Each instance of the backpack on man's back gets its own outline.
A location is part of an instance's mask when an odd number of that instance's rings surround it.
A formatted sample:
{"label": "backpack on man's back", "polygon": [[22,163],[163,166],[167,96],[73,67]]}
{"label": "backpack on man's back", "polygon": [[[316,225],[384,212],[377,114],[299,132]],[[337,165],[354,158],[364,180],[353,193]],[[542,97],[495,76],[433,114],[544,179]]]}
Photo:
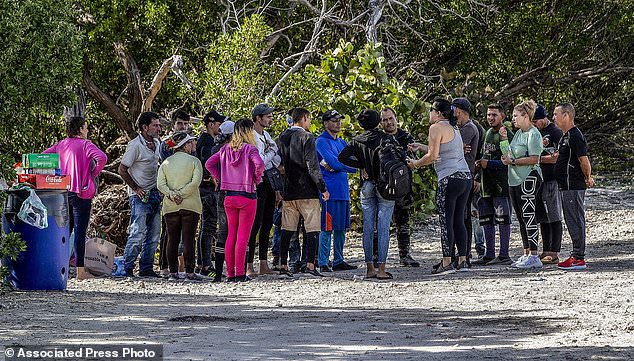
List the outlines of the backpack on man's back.
{"label": "backpack on man's back", "polygon": [[381,145],[374,151],[378,152],[379,166],[379,176],[376,182],[376,187],[380,195],[387,200],[397,200],[403,198],[410,192],[411,186],[411,177],[409,169],[407,165],[406,157],[406,153],[393,136],[389,136],[381,141]]}

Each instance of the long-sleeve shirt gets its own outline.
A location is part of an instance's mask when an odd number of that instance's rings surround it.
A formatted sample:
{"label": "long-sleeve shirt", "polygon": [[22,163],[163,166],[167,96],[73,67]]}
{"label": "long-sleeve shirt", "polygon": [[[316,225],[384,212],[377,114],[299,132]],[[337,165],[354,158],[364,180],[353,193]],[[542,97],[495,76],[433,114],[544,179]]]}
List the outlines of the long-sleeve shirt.
{"label": "long-sleeve shirt", "polygon": [[264,163],[265,169],[269,169],[278,167],[281,162],[281,158],[278,151],[278,147],[267,131],[263,131],[263,134],[259,134],[257,131],[253,130],[256,141],[256,145],[258,149],[261,158]]}
{"label": "long-sleeve shirt", "polygon": [[78,194],[78,197],[84,199],[91,199],[95,196],[97,187],[95,180],[106,164],[108,159],[105,153],[90,141],[85,139],[72,137],[64,139],[44,151],[44,153],[55,153],[59,154],[60,160],[60,168],[63,174],[70,176],[71,186],[70,191]]}
{"label": "long-sleeve shirt", "polygon": [[[356,173],[356,168],[347,166],[340,162],[337,158],[340,152],[345,148],[347,144],[343,139],[339,138],[335,139],[325,130],[316,140],[316,148],[321,171],[328,190],[330,194],[330,200],[350,200],[349,187],[347,173]],[[327,170],[321,163],[323,160],[327,163],[331,170]]]}
{"label": "long-sleeve shirt", "polygon": [[[199,159],[184,152],[178,151],[164,161],[160,166],[158,170],[157,187],[162,194],[166,196],[163,201],[162,208],[163,215],[181,210],[188,210],[199,214],[202,213],[202,204],[200,196],[199,187],[202,180],[202,166]],[[173,200],[177,195],[183,199],[181,204],[176,204]]]}

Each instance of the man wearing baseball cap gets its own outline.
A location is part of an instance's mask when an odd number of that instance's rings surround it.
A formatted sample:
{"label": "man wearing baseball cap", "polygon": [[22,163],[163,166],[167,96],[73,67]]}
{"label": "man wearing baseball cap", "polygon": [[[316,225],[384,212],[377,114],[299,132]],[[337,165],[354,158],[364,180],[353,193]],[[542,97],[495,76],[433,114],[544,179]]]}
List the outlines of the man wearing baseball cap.
{"label": "man wearing baseball cap", "polygon": [[[317,155],[323,177],[331,197],[326,201],[321,201],[321,229],[319,241],[319,255],[318,262],[321,272],[326,272],[356,269],[358,267],[347,264],[343,257],[343,249],[345,241],[345,233],[350,227],[350,194],[347,173],[356,173],[356,168],[349,167],[342,164],[337,158],[340,152],[346,147],[347,143],[338,136],[341,126],[341,114],[335,110],[329,110],[322,116],[324,131],[316,140]],[[329,260],[331,239],[333,236],[334,259],[332,263],[332,269],[328,266]]]}
{"label": "man wearing baseball cap", "polygon": [[279,154],[277,145],[270,135],[265,129],[270,127],[273,118],[272,113],[277,109],[266,104],[257,104],[252,111],[252,119],[254,123],[254,133],[258,149],[265,166],[265,174],[262,178],[261,183],[257,185],[257,207],[256,214],[249,241],[247,256],[247,268],[246,275],[250,277],[256,277],[255,271],[253,266],[255,253],[256,236],[259,234],[258,242],[259,246],[259,257],[260,263],[259,274],[271,274],[274,272],[269,268],[267,260],[269,244],[269,237],[273,224],[273,215],[275,208],[276,195],[274,187],[269,181],[267,174],[271,173],[273,168],[277,168],[281,164],[281,159]]}
{"label": "man wearing baseball cap", "polygon": [[[457,122],[465,149],[464,156],[472,176],[475,177],[475,166],[476,156],[480,139],[480,134],[478,128],[470,118],[471,108],[471,103],[466,97],[453,98],[452,105],[454,108],[454,114],[457,119]],[[464,221],[467,232],[467,265],[470,265],[470,257],[473,235],[471,216],[471,205],[474,194],[474,187],[470,191],[467,202],[466,213],[464,217]]]}
{"label": "man wearing baseball cap", "polygon": [[[212,262],[213,258],[212,246],[216,243],[217,217],[217,194],[215,190],[215,185],[208,171],[203,166],[203,179],[199,187],[201,199],[203,207],[202,211],[200,231],[196,242],[197,266],[200,273],[213,278],[215,274]],[[220,126],[228,118],[214,110],[213,110],[204,115],[203,122],[205,129],[201,134],[196,144],[196,157],[204,164],[212,155],[211,151],[215,143],[215,137],[220,134]]]}

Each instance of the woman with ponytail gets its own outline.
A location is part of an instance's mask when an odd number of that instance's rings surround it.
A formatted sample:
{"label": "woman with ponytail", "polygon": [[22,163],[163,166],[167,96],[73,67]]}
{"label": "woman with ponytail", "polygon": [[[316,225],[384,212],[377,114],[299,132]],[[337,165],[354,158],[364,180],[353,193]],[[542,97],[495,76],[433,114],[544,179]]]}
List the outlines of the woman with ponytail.
{"label": "woman with ponytail", "polygon": [[458,271],[467,271],[468,267],[466,263],[467,247],[467,235],[464,220],[465,209],[472,184],[472,177],[464,156],[464,148],[461,135],[458,129],[453,107],[449,101],[443,98],[437,98],[433,101],[430,111],[430,122],[428,146],[415,143],[410,145],[409,149],[413,151],[428,151],[422,158],[407,161],[410,168],[415,168],[433,163],[438,177],[438,187],[436,195],[436,203],[441,225],[442,260],[431,273],[435,274],[455,273],[451,258],[451,254],[455,244],[458,250]]}
{"label": "woman with ponytail", "polygon": [[[512,205],[516,213],[520,226],[521,237],[523,241],[524,253],[512,266],[518,268],[539,268],[543,266],[539,258],[537,249],[539,236],[539,229],[536,219],[535,206],[543,179],[539,161],[543,148],[542,136],[532,122],[537,106],[533,100],[528,100],[514,107],[513,114],[513,119],[518,129],[514,136],[506,155],[502,155],[502,162],[508,166],[508,172],[509,192]],[[500,133],[502,140],[506,139],[506,128],[501,128]]]}

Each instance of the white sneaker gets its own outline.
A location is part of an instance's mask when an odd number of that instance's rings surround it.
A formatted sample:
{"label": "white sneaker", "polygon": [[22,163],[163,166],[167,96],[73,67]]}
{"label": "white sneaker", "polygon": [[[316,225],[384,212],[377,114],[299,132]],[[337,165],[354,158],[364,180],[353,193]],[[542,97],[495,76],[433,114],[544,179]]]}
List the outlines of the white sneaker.
{"label": "white sneaker", "polygon": [[518,264],[523,263],[524,263],[529,256],[525,254],[520,257],[514,262],[511,265],[511,267],[517,267]]}
{"label": "white sneaker", "polygon": [[526,269],[537,268],[542,268],[543,266],[542,262],[541,261],[537,255],[532,255],[527,257],[524,261],[524,262],[516,264],[515,267],[518,268]]}

